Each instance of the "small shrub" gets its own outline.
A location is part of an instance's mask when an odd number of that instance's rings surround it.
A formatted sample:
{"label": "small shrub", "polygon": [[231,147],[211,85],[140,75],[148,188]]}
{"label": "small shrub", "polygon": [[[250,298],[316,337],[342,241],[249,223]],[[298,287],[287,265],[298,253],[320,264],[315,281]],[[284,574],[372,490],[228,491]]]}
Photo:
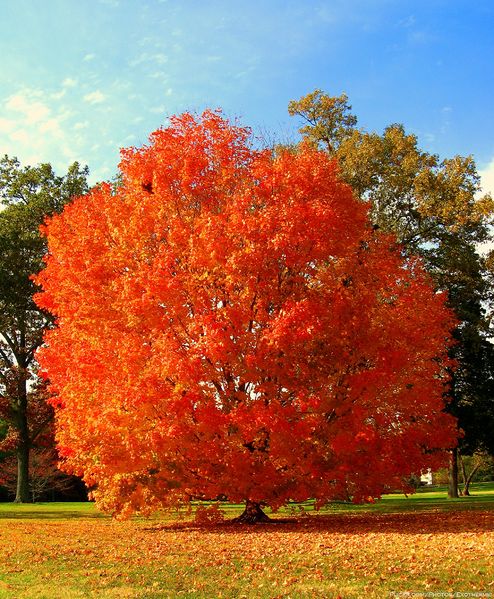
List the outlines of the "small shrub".
{"label": "small shrub", "polygon": [[220,523],[224,521],[224,513],[221,509],[218,503],[207,506],[203,505],[199,505],[196,509],[195,516],[195,523],[203,525],[212,525]]}

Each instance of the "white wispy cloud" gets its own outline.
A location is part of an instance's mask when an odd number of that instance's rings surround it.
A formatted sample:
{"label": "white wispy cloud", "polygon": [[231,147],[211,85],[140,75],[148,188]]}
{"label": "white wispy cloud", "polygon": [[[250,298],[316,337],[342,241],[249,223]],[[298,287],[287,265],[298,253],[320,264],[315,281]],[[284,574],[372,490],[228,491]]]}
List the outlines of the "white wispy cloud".
{"label": "white wispy cloud", "polygon": [[83,98],[84,101],[90,104],[98,104],[103,102],[106,100],[106,96],[99,90],[94,91],[84,95]]}
{"label": "white wispy cloud", "polygon": [[479,174],[481,178],[482,193],[489,193],[494,196],[494,156],[491,161],[482,169],[479,169]]}
{"label": "white wispy cloud", "polygon": [[161,52],[150,53],[146,52],[142,52],[135,58],[129,62],[130,67],[135,67],[147,63],[158,65],[162,65],[166,64],[169,60],[168,55]]}
{"label": "white wispy cloud", "polygon": [[418,31],[420,30],[411,32],[408,36],[408,40],[410,44],[415,45],[422,45],[426,44],[431,40],[431,36],[424,31]]}
{"label": "white wispy cloud", "polygon": [[399,21],[398,25],[402,27],[407,28],[413,27],[416,23],[416,19],[414,15],[410,15],[405,18]]}
{"label": "white wispy cloud", "polygon": [[[30,137],[29,132],[24,129],[16,129],[9,135],[10,139],[21,144],[26,145],[29,143]],[[40,159],[36,159],[35,162],[37,162],[41,161]]]}
{"label": "white wispy cloud", "polygon": [[53,163],[67,163],[75,160],[73,147],[74,143],[67,131],[66,123],[72,114],[59,101],[59,94],[45,93],[39,89],[22,89],[4,99],[0,99],[0,107],[4,115],[0,120],[0,144],[9,154],[16,155],[25,163],[32,164],[49,161],[52,155],[57,155],[57,160]]}
{"label": "white wispy cloud", "polygon": [[15,122],[11,119],[0,117],[0,133],[9,133],[15,129]]}
{"label": "white wispy cloud", "polygon": [[78,83],[76,79],[68,77],[63,80],[62,85],[65,88],[71,88],[76,87]]}
{"label": "white wispy cloud", "polygon": [[51,118],[41,123],[39,127],[39,131],[43,133],[49,133],[54,137],[63,138],[64,135],[59,118]]}
{"label": "white wispy cloud", "polygon": [[5,105],[8,110],[20,113],[28,124],[36,123],[44,121],[50,113],[49,107],[44,103],[36,98],[38,94],[31,92],[32,93],[20,92],[20,93],[10,96]]}
{"label": "white wispy cloud", "polygon": [[[478,195],[483,195],[489,193],[494,197],[494,156],[489,163],[483,168],[479,169],[479,173],[481,181],[482,192]],[[486,253],[490,251],[494,250],[494,242],[489,242],[480,245],[479,249],[481,253]]]}
{"label": "white wispy cloud", "polygon": [[333,5],[332,7],[330,2],[329,6],[325,4],[321,5],[316,8],[316,12],[317,18],[321,21],[331,25],[336,23],[340,20],[340,16]]}
{"label": "white wispy cloud", "polygon": [[54,93],[50,94],[50,98],[54,99],[55,100],[59,100],[65,96],[67,92],[66,88],[61,90],[57,92],[52,92]]}
{"label": "white wispy cloud", "polygon": [[88,62],[94,60],[96,56],[94,53],[88,53],[83,57],[83,61],[86,62]]}
{"label": "white wispy cloud", "polygon": [[[135,124],[122,107],[115,99],[128,98],[132,93],[132,88],[127,89],[125,81],[116,80],[109,83],[104,89],[97,84],[92,86],[81,75],[80,79],[67,78],[55,88],[25,87],[15,90],[3,97],[0,91],[0,146],[2,153],[18,157],[22,164],[33,165],[49,161],[57,172],[63,173],[70,164],[76,161],[90,166],[90,182],[95,183],[104,179],[115,172],[119,157],[119,148],[126,135],[130,135]],[[118,141],[112,140],[112,132],[116,127],[121,137]],[[144,119],[145,115],[139,115],[139,122]],[[140,95],[135,102],[143,102]]]}
{"label": "white wispy cloud", "polygon": [[157,53],[153,55],[152,56],[151,58],[155,63],[160,64],[164,64],[168,62],[168,56],[162,53]]}

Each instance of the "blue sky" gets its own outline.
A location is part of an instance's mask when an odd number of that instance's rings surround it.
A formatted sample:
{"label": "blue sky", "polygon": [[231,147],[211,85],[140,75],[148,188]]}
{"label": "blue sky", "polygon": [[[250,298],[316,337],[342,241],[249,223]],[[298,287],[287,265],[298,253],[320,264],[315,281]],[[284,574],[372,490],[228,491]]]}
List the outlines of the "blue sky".
{"label": "blue sky", "polygon": [[281,139],[292,136],[298,124],[286,114],[288,102],[319,88],[334,96],[346,92],[362,127],[379,131],[392,122],[402,122],[407,130],[418,135],[421,146],[444,157],[460,154],[474,154],[486,188],[494,189],[494,120],[491,107],[494,96],[494,3],[490,0],[415,0],[285,0],[0,0],[0,154],[17,155],[26,165],[49,160],[60,173],[75,159],[90,166],[93,181],[111,178],[116,173],[119,147],[144,144],[150,132],[166,122],[166,116],[186,110],[200,111],[206,107],[221,107],[229,117],[239,117],[242,123]]}

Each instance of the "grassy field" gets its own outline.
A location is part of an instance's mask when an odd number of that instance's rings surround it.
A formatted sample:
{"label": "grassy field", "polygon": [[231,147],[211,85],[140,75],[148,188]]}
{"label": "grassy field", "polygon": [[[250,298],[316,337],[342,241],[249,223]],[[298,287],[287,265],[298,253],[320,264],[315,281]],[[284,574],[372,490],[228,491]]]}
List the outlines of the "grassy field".
{"label": "grassy field", "polygon": [[[137,597],[142,598],[189,597],[209,599],[219,597],[252,598],[355,597],[424,596],[494,596],[494,484],[474,485],[471,498],[448,500],[444,490],[424,491],[410,497],[391,495],[373,505],[357,506],[336,503],[316,515],[306,503],[305,515],[286,523],[241,526],[225,523],[212,527],[199,526],[189,518],[171,515],[117,522],[97,512],[92,504],[48,504],[26,505],[0,504],[0,597],[48,599],[94,597]],[[239,514],[241,506],[226,506],[227,518]],[[278,516],[290,518],[288,510]]]}

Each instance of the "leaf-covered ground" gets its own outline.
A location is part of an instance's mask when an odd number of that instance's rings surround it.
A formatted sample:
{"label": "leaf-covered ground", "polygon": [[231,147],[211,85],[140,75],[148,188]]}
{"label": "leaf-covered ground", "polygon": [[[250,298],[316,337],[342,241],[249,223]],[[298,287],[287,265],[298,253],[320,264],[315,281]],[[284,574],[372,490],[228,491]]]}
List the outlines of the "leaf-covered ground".
{"label": "leaf-covered ground", "polygon": [[36,511],[25,511],[25,517],[10,518],[4,513],[0,523],[0,597],[48,599],[90,597],[205,597],[265,598],[286,597],[383,597],[406,591],[427,597],[434,593],[477,593],[481,596],[494,596],[494,510],[424,512],[387,514],[368,512],[305,517],[291,523],[244,526],[225,524],[207,528],[189,522],[146,520],[119,522],[99,517],[91,510],[82,511],[79,517],[40,518]]}

